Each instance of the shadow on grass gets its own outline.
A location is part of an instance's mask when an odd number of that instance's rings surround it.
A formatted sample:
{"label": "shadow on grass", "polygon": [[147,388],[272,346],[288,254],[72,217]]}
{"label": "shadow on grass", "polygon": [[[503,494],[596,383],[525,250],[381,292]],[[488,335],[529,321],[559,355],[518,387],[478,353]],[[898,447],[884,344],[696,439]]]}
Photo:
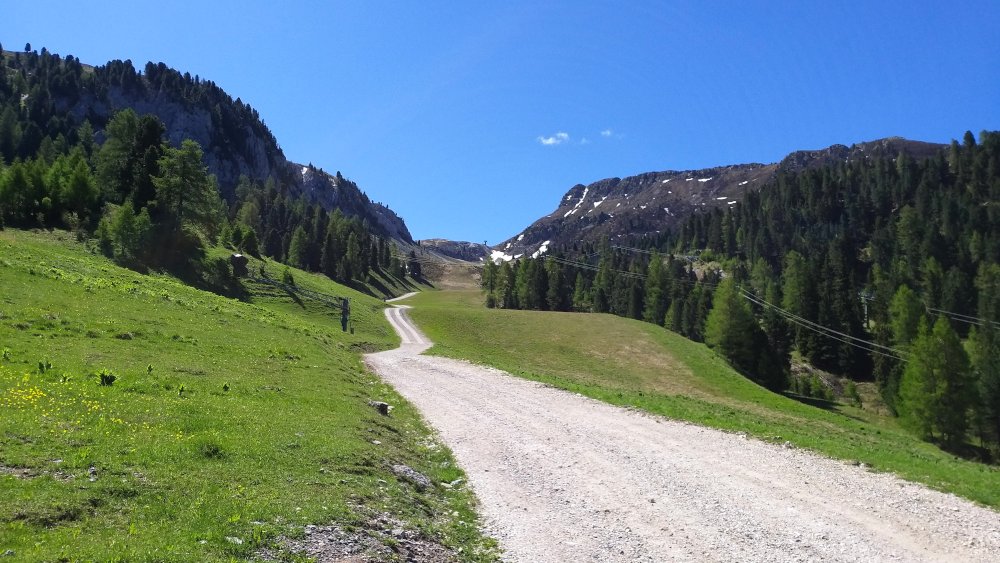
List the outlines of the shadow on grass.
{"label": "shadow on grass", "polygon": [[956,446],[949,446],[938,439],[934,439],[930,441],[944,451],[968,461],[978,462],[988,465],[996,466],[998,460],[994,454],[990,449],[984,447],[966,443]]}
{"label": "shadow on grass", "polygon": [[859,422],[866,422],[862,418],[849,414],[843,411],[840,404],[834,401],[801,395],[787,391],[783,391],[782,395],[797,402],[840,415]]}

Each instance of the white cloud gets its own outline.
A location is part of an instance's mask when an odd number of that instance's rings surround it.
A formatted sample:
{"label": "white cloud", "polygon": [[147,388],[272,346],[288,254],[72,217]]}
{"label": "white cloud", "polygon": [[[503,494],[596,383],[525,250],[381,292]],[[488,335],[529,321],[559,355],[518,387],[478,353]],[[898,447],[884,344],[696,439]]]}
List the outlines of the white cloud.
{"label": "white cloud", "polygon": [[613,131],[610,129],[605,129],[600,133],[602,137],[610,137],[613,135]]}
{"label": "white cloud", "polygon": [[557,132],[555,135],[548,137],[539,136],[537,139],[540,144],[547,146],[558,145],[563,143],[569,140],[569,134],[564,132]]}
{"label": "white cloud", "polygon": [[582,145],[586,145],[590,143],[589,139],[585,137],[580,140],[580,144]]}

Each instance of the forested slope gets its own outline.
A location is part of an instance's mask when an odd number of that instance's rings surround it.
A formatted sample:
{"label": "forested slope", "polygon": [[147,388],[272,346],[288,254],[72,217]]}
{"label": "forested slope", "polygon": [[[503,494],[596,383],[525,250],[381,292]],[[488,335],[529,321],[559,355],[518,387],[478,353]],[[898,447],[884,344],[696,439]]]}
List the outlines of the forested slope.
{"label": "forested slope", "polygon": [[224,280],[209,280],[212,270],[221,271],[221,266],[201,264],[203,244],[221,242],[248,253],[264,255],[344,281],[365,282],[372,269],[404,274],[404,261],[395,255],[393,240],[411,241],[403,222],[385,207],[374,203],[339,171],[334,177],[311,165],[301,167],[286,160],[276,140],[253,108],[228,94],[211,81],[181,73],[162,64],[148,63],[140,74],[129,61],[114,61],[92,68],[73,56],[61,57],[44,50],[0,53],[0,226],[59,228],[74,230],[81,239],[96,237],[104,251],[125,263],[190,272],[209,285],[226,285]]}
{"label": "forested slope", "polygon": [[1000,248],[1000,133],[983,131],[978,139],[970,133],[927,159],[915,160],[905,154],[842,162],[779,172],[774,181],[748,194],[742,202],[691,217],[676,228],[655,238],[636,237],[618,244],[586,244],[553,249],[550,257],[487,266],[483,276],[488,304],[498,307],[606,312],[648,320],[714,346],[746,375],[777,390],[788,388],[788,363],[792,354],[816,366],[854,380],[876,380],[886,403],[920,435],[959,450],[974,442],[1000,445]]}

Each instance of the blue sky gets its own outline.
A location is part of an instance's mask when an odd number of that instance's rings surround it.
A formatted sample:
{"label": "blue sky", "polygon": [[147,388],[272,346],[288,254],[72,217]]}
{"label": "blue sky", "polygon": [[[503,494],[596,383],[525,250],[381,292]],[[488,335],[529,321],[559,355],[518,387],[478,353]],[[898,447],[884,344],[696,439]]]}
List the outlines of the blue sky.
{"label": "blue sky", "polygon": [[789,152],[895,136],[945,143],[967,131],[1000,128],[1000,2],[979,2],[589,2],[583,1],[433,2],[229,2],[8,2],[0,11],[0,40],[6,49],[20,49],[26,42],[97,65],[116,58],[132,60],[139,69],[149,59],[212,80],[259,111],[290,159],[341,172],[358,183],[372,199],[386,203],[405,219],[414,237],[500,242],[554,209],[565,191],[575,184],[650,171],[778,160]]}

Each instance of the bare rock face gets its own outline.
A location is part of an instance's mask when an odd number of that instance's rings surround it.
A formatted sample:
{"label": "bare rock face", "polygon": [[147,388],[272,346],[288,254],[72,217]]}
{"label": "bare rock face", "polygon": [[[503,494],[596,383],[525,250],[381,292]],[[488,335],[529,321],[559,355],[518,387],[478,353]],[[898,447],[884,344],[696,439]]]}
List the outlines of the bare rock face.
{"label": "bare rock face", "polygon": [[355,183],[342,177],[338,172],[336,177],[312,166],[305,166],[288,162],[289,182],[310,201],[319,204],[328,210],[335,208],[341,209],[345,214],[358,216],[379,228],[385,236],[397,240],[412,244],[412,237],[403,220],[387,207],[380,203],[373,202],[358,187]]}
{"label": "bare rock face", "polygon": [[510,260],[523,256],[540,256],[553,247],[600,240],[607,236],[611,241],[626,236],[655,235],[670,229],[691,215],[735,205],[750,191],[757,190],[772,182],[779,172],[794,172],[841,162],[885,157],[893,158],[902,152],[917,160],[930,157],[943,149],[944,145],[914,141],[894,137],[850,146],[836,145],[820,150],[793,152],[779,163],[765,164],[754,163],[725,166],[699,170],[651,172],[625,178],[609,178],[586,185],[578,184],[566,192],[554,212],[537,220],[520,233],[493,248],[492,256],[496,260]]}
{"label": "bare rock face", "polygon": [[423,239],[418,242],[420,247],[430,249],[441,255],[451,258],[472,262],[478,262],[490,255],[490,248],[482,243],[477,243],[461,241],[454,241],[443,239]]}
{"label": "bare rock face", "polygon": [[[234,101],[217,89],[215,99],[224,101],[225,109],[202,98],[190,99],[182,97],[176,89],[160,89],[140,74],[129,86],[111,85],[96,89],[85,89],[69,97],[57,97],[53,100],[57,111],[69,113],[78,123],[88,119],[94,127],[98,141],[103,141],[103,127],[114,114],[122,109],[131,108],[139,115],[150,114],[157,116],[165,126],[167,141],[177,147],[185,139],[192,139],[201,145],[209,172],[215,175],[222,195],[231,198],[242,176],[263,183],[271,178],[294,196],[301,194],[328,210],[339,208],[344,214],[359,217],[369,222],[378,234],[407,243],[413,240],[403,220],[382,204],[374,203],[352,182],[338,175],[334,177],[311,166],[303,166],[287,160],[276,140],[255,112],[238,98]],[[147,72],[174,72],[167,69],[147,65]],[[131,71],[131,62],[126,60],[125,67]]]}

